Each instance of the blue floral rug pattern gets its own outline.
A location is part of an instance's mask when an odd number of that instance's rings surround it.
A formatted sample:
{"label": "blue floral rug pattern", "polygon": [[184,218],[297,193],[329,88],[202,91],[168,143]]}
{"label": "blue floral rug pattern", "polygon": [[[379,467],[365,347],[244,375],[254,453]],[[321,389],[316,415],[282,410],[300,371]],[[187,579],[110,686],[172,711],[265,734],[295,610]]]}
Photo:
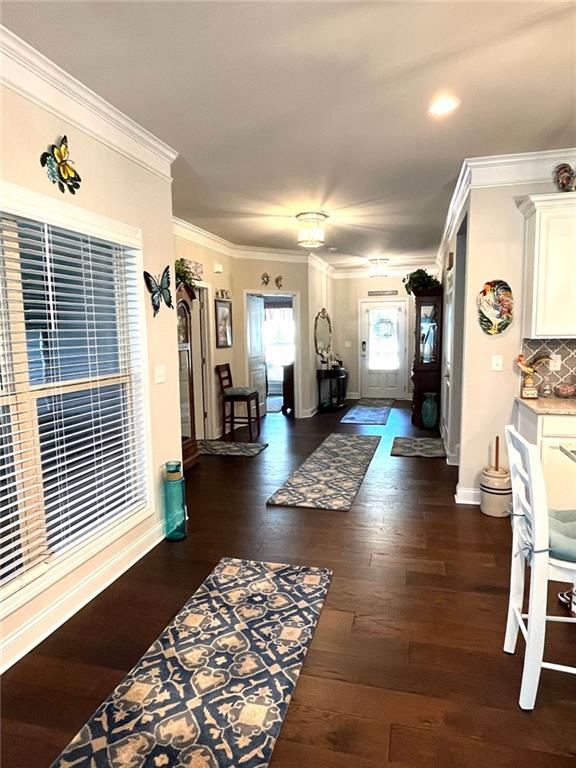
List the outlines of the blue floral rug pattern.
{"label": "blue floral rug pattern", "polygon": [[405,457],[436,458],[446,458],[446,453],[444,443],[441,438],[403,437],[395,437],[393,443],[390,456]]}
{"label": "blue floral rug pattern", "polygon": [[226,456],[238,456],[251,458],[262,452],[268,445],[268,443],[257,443],[235,442],[219,440],[205,440],[201,439],[198,442],[199,453],[203,455]]}
{"label": "blue floral rug pattern", "polygon": [[361,399],[341,418],[341,423],[350,423],[363,424],[382,425],[386,424],[394,401],[387,399]]}
{"label": "blue floral rug pattern", "polygon": [[224,558],[107,700],[95,712],[51,768],[263,768],[267,767],[323,605],[332,573],[327,569]]}
{"label": "blue floral rug pattern", "polygon": [[379,436],[365,436],[333,433],[329,435],[310,457],[296,470],[273,496],[267,501],[267,505],[312,508],[340,511],[349,511],[380,441]]}

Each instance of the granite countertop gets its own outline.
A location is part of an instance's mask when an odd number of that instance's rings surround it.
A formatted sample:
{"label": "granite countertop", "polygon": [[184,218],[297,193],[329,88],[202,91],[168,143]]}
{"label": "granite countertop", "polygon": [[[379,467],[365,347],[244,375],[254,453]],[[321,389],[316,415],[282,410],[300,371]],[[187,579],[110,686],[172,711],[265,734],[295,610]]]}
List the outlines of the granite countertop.
{"label": "granite countertop", "polygon": [[576,416],[576,398],[559,398],[554,396],[549,398],[523,399],[519,397],[515,398],[517,402],[539,415],[572,415]]}

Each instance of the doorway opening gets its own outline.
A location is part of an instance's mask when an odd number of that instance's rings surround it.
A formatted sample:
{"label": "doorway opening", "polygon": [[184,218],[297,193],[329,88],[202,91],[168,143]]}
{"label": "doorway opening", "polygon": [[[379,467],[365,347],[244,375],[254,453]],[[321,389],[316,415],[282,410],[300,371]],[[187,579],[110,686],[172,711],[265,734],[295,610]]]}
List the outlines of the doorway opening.
{"label": "doorway opening", "polygon": [[402,399],[406,397],[408,364],[407,357],[407,312],[405,300],[387,300],[373,301],[361,300],[359,313],[360,337],[360,394],[362,398],[385,399]]}
{"label": "doorway opening", "polygon": [[295,394],[294,375],[297,347],[297,328],[294,295],[247,294],[247,325],[248,377],[249,385],[258,388],[260,395],[260,406],[263,413],[273,414],[280,413],[286,416],[293,416],[295,412]]}

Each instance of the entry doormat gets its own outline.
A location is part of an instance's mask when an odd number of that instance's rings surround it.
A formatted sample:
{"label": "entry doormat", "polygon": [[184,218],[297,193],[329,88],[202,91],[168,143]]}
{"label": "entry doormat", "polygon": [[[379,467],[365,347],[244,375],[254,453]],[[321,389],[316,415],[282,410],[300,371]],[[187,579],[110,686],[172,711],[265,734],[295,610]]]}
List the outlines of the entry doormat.
{"label": "entry doormat", "polygon": [[446,457],[446,453],[444,443],[441,438],[401,437],[395,437],[393,443],[391,451],[391,456],[406,457],[437,458],[442,458]]}
{"label": "entry doormat", "polygon": [[363,424],[382,425],[386,424],[394,401],[387,399],[361,399],[341,418],[341,423],[350,423]]}
{"label": "entry doormat", "polygon": [[351,435],[334,433],[329,435],[313,454],[295,471],[274,495],[267,501],[268,505],[311,508],[341,511],[349,511],[380,441],[380,436]]}
{"label": "entry doormat", "polygon": [[224,558],[106,701],[95,712],[51,768],[197,768],[267,767],[325,599],[332,573],[327,569]]}
{"label": "entry doormat", "polygon": [[199,453],[203,455],[230,456],[254,457],[263,451],[268,445],[267,443],[231,442],[219,440],[198,440]]}

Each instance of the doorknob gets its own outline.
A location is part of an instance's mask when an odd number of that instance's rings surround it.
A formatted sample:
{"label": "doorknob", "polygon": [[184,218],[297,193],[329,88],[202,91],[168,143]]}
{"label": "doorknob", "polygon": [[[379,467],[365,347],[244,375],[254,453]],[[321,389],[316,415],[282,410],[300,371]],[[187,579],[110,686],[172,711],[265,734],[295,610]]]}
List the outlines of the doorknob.
{"label": "doorknob", "polygon": [[366,357],[366,347],[367,349],[366,341],[363,340],[361,344],[362,353],[362,357]]}

